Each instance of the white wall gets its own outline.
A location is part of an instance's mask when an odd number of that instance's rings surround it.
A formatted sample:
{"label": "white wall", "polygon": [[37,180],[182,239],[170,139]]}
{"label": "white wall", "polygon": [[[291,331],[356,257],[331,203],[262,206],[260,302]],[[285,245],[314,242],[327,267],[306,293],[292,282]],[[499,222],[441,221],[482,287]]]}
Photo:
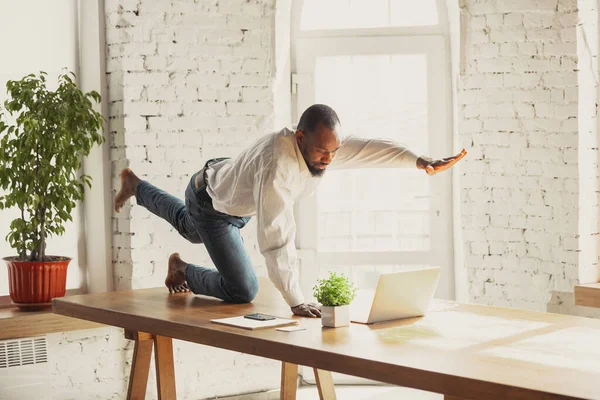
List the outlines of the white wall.
{"label": "white wall", "polygon": [[[460,70],[461,70],[463,54],[461,43],[461,18],[465,18],[461,13],[461,8],[458,0],[446,0],[445,4],[448,21],[448,30],[450,53],[452,100],[451,108],[452,110],[452,133],[453,153],[456,153],[463,148],[459,135],[458,123],[461,110],[458,103],[458,89],[460,82]],[[462,169],[462,163],[458,163],[452,170],[452,210],[453,232],[454,268],[454,285],[455,301],[467,302],[469,298],[468,291],[468,286],[467,271],[465,267],[462,231],[462,219],[460,197],[460,177]]]}
{"label": "white wall", "polygon": [[[7,98],[6,85],[7,80],[17,80],[30,73],[38,73],[43,70],[48,73],[49,88],[55,87],[58,74],[66,67],[77,74],[77,37],[76,0],[55,0],[51,2],[36,0],[22,0],[17,2],[10,0],[0,0],[0,53],[2,57],[0,64],[0,101],[2,105]],[[47,253],[72,257],[68,272],[67,288],[77,288],[85,284],[82,281],[85,274],[79,261],[85,257],[81,210],[78,206],[73,212],[73,222],[68,224],[64,236],[51,238],[48,242]],[[15,255],[16,251],[11,248],[5,238],[9,230],[10,222],[21,214],[18,209],[0,210],[0,258]],[[0,277],[0,295],[8,295],[8,282],[4,267],[2,267]]]}
{"label": "white wall", "polygon": [[[285,103],[289,66],[286,24],[289,19],[289,4],[276,11],[275,1],[244,2],[232,1],[210,2],[175,2],[106,0],[106,26],[110,146],[113,196],[118,186],[117,174],[124,165],[129,165],[144,178],[181,197],[191,175],[210,157],[236,154],[251,141],[289,120],[289,106],[282,105],[275,112],[274,97],[279,96]],[[132,344],[124,340],[120,329],[108,328],[48,335],[53,380],[44,393],[32,393],[31,397],[118,399],[125,398]],[[184,258],[202,265],[212,265],[202,245],[187,244],[169,226],[138,206],[113,217],[113,260],[115,268],[115,285],[117,289],[162,286],[169,254],[177,250]],[[279,385],[280,363],[242,354],[174,341],[178,399],[196,399],[275,388]],[[58,65],[43,66],[49,73],[62,67],[63,51],[71,57],[69,66],[76,66],[75,27],[60,22],[60,10],[74,12],[75,1],[52,2],[30,1],[16,5],[13,1],[1,0],[0,17],[12,21],[10,25],[0,19],[0,33],[35,43],[40,48],[33,51],[40,59],[57,61]],[[260,275],[265,275],[264,260],[257,250],[255,224],[251,223],[244,230],[245,240]],[[157,398],[155,380],[151,372],[147,399]],[[18,76],[24,75],[30,67],[21,60],[14,70]],[[56,50],[57,43],[64,45],[68,50]],[[15,46],[20,57],[24,52],[23,47]],[[71,243],[77,240],[76,236],[64,239]],[[15,15],[7,18],[6,9]],[[275,28],[280,32],[275,42]]]}
{"label": "white wall", "polygon": [[[113,168],[113,190],[119,186],[118,174],[123,167],[129,166],[144,179],[181,198],[191,177],[211,157],[236,155],[247,145],[273,128],[275,116],[274,108],[275,74],[274,45],[275,8],[274,1],[242,3],[237,1],[187,3],[179,1],[175,4],[149,1],[133,2],[107,1],[107,66],[109,90],[111,157]],[[113,218],[113,258],[117,288],[159,286],[163,283],[168,255],[177,250],[184,259],[202,265],[213,265],[203,246],[189,244],[167,224],[140,207],[127,207]],[[264,272],[264,261],[257,249],[254,220],[242,232],[252,259],[259,270]]]}
{"label": "white wall", "polygon": [[[30,73],[37,73],[42,70],[47,72],[51,88],[64,67],[76,73],[78,65],[77,40],[77,9],[75,0],[54,0],[50,2],[39,0],[0,0],[0,52],[2,59],[0,66],[0,101],[6,100],[6,81],[21,78]],[[86,392],[86,398],[95,399],[120,398],[127,389],[127,360],[131,358],[132,346],[124,340],[118,329],[98,329],[47,335],[50,362],[47,367],[47,386],[21,391],[20,399],[79,399],[83,388]],[[73,214],[74,221],[68,224],[66,234],[48,242],[48,254],[69,255],[74,258],[69,267],[67,288],[76,288],[84,285],[85,271],[80,271],[79,267],[85,260],[81,207],[77,207]],[[15,252],[5,240],[11,219],[19,215],[18,210],[0,210],[0,257],[13,256]],[[8,294],[6,269],[2,266],[0,276],[0,295]],[[10,382],[4,382],[3,387],[10,387]],[[7,398],[0,392],[0,399]]]}
{"label": "white wall", "polygon": [[[289,18],[289,3],[277,10],[274,0],[242,2],[236,0],[185,2],[166,2],[151,0],[129,1],[106,0],[108,97],[110,113],[109,129],[114,193],[119,185],[118,172],[127,165],[144,179],[182,199],[191,176],[211,157],[236,155],[253,141],[262,136],[287,119],[285,103],[275,112],[275,95],[286,101],[285,87],[288,49],[286,23]],[[187,243],[168,223],[151,214],[132,199],[132,204],[113,216],[113,258],[116,289],[163,286],[168,256],[178,251],[184,260],[204,266],[213,266],[204,246]],[[192,399],[255,391],[278,387],[280,363],[246,355],[176,341],[175,354],[178,398]],[[242,231],[246,245],[259,275],[266,275],[263,258],[256,243],[256,225],[253,219]],[[151,381],[150,392],[156,393]]]}
{"label": "white wall", "polygon": [[[591,315],[594,311],[573,306],[573,286],[578,283],[580,270],[597,267],[597,248],[588,244],[598,235],[597,196],[595,191],[597,176],[597,149],[593,149],[598,133],[595,124],[595,110],[587,106],[596,102],[595,89],[598,73],[589,62],[597,53],[596,38],[591,38],[591,52],[584,66],[579,58],[577,26],[583,12],[596,12],[596,2],[585,2],[584,9],[578,11],[578,2],[573,0],[518,1],[487,0],[483,1],[465,1],[461,10],[466,17],[463,32],[464,65],[458,95],[460,141],[471,152],[462,165],[461,190],[461,212],[469,297],[473,302],[543,311],[553,311]],[[597,16],[586,14],[587,32],[597,32]],[[579,132],[584,126],[588,132]]]}
{"label": "white wall", "polygon": [[598,262],[598,234],[600,221],[598,201],[600,192],[598,177],[599,138],[597,118],[599,97],[598,96],[598,49],[599,29],[598,6],[597,1],[578,0],[579,20],[577,28],[577,48],[579,92],[578,111],[579,149],[579,171],[580,179],[579,183],[580,197],[579,201],[580,241],[579,246],[581,250],[579,256],[579,280],[583,283],[590,283],[600,281],[600,270]]}
{"label": "white wall", "polygon": [[273,129],[278,130],[285,126],[291,127],[294,121],[292,121],[291,98],[291,26],[292,0],[277,0],[276,4],[275,27],[274,54],[273,58],[275,71],[275,78],[273,86],[274,90],[274,101],[275,115]]}

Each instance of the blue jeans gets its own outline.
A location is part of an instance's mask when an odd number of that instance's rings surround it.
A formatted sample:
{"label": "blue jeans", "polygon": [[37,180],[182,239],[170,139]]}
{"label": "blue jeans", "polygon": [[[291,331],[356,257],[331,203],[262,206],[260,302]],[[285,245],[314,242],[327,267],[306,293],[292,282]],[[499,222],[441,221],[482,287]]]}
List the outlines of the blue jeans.
{"label": "blue jeans", "polygon": [[239,230],[246,225],[251,217],[238,217],[225,214],[215,210],[212,204],[212,200],[206,191],[206,184],[195,186],[195,177],[199,174],[204,175],[204,168],[192,177],[185,192],[185,202],[157,188],[146,181],[141,181],[136,188],[136,197],[137,203],[168,222],[186,239],[192,243],[204,243],[217,270],[192,264],[188,264],[185,271],[185,277],[191,291],[196,294],[211,296],[233,303],[248,303],[254,299],[258,290],[258,280]]}

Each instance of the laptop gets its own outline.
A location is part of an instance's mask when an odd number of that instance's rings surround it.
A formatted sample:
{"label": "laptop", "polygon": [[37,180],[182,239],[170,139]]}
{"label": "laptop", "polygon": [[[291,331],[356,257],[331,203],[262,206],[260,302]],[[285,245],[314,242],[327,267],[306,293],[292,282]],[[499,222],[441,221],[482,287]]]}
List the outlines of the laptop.
{"label": "laptop", "polygon": [[423,316],[427,310],[439,282],[441,267],[430,267],[380,275],[375,290],[358,290],[356,299],[352,303],[350,308],[351,320],[353,322],[368,324],[398,319]]}

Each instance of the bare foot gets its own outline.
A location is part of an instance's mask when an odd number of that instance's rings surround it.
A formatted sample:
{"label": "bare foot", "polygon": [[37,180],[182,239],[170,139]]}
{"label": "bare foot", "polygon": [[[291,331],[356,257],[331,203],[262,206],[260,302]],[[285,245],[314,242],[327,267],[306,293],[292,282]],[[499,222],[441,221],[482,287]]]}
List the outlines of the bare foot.
{"label": "bare foot", "polygon": [[134,173],[130,168],[126,168],[121,171],[120,175],[121,179],[121,186],[120,190],[115,198],[114,203],[115,212],[119,213],[121,209],[127,200],[131,197],[135,195],[135,191],[136,187],[140,180]]}
{"label": "bare foot", "polygon": [[169,257],[168,266],[168,271],[167,276],[165,280],[165,284],[169,290],[170,293],[180,293],[189,292],[190,290],[186,281],[184,272],[187,265],[180,257],[179,253],[174,253]]}

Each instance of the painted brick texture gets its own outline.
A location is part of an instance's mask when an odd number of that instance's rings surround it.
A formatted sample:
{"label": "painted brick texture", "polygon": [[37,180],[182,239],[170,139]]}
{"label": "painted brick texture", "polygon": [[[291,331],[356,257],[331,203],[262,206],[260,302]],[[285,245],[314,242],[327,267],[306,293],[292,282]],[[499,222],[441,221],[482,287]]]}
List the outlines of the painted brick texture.
{"label": "painted brick texture", "polygon": [[[160,1],[156,0],[124,1],[106,1],[107,23],[107,71],[109,79],[110,126],[114,188],[119,186],[118,172],[128,165],[141,177],[168,192],[181,198],[192,174],[201,168],[206,159],[219,156],[233,156],[272,127],[274,118],[273,63],[275,1]],[[168,224],[138,207],[127,207],[119,214],[115,214],[113,222],[114,243],[113,252],[117,289],[156,286],[165,278],[167,256],[172,252],[179,251],[185,260],[202,265],[213,265],[203,247],[190,245]],[[264,262],[257,249],[254,224],[250,223],[243,231],[253,259],[260,270]]]}
{"label": "painted brick texture", "polygon": [[[597,269],[597,245],[585,247],[598,233],[597,200],[597,168],[595,108],[589,106],[581,116],[583,104],[595,103],[597,85],[590,70],[589,60],[598,53],[596,49],[588,59],[588,65],[579,65],[577,27],[597,30],[597,16],[581,27],[577,1],[555,0],[465,1],[463,12],[467,13],[468,26],[464,27],[464,68],[458,92],[460,141],[471,151],[462,167],[461,200],[465,262],[467,270],[470,300],[478,303],[546,311],[549,306],[556,310],[558,294],[571,293],[579,280],[580,269]],[[580,127],[584,125],[595,139],[584,142]],[[597,2],[582,2],[595,10]]]}
{"label": "painted brick texture", "polygon": [[[181,199],[192,175],[210,158],[236,155],[251,142],[272,129],[274,121],[274,51],[276,9],[274,0],[241,1],[229,0],[220,1],[106,0],[107,69],[109,92],[109,123],[114,193],[120,185],[118,174],[123,167],[131,167],[140,177]],[[132,200],[133,206],[127,206],[113,217],[113,258],[116,289],[155,287],[163,284],[169,254],[179,252],[186,261],[205,266],[214,266],[203,246],[188,243],[166,222],[151,214]],[[174,345],[178,398],[197,399],[275,388],[279,385],[279,363],[242,354],[176,341]],[[252,220],[242,232],[259,276],[267,274],[256,241],[256,226]],[[129,363],[131,358],[130,349],[119,346],[111,349]],[[127,385],[115,385],[115,398],[125,398]],[[151,375],[147,398],[156,398],[155,379]]]}

